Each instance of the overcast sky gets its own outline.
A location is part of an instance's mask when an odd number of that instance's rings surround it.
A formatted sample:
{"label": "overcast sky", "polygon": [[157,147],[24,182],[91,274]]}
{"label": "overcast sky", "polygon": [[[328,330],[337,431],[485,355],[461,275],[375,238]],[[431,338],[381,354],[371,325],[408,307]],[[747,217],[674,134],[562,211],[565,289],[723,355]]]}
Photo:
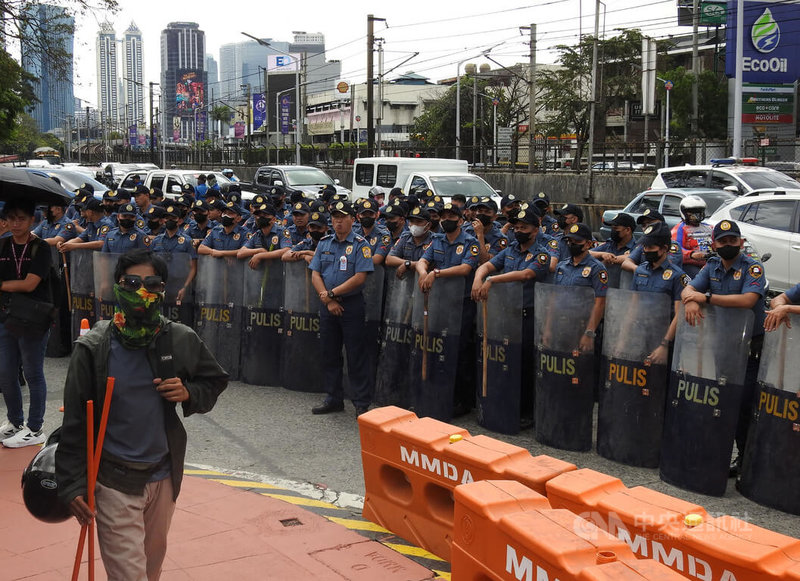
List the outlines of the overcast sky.
{"label": "overcast sky", "polygon": [[[475,1],[411,0],[381,3],[364,0],[341,2],[306,0],[290,2],[258,2],[239,0],[226,0],[222,2],[181,2],[165,0],[118,0],[121,10],[114,14],[97,11],[76,20],[76,45],[75,96],[97,105],[95,41],[100,21],[110,20],[120,38],[131,22],[135,22],[142,32],[145,62],[145,82],[158,82],[160,74],[160,33],[170,21],[195,21],[206,34],[206,51],[219,60],[219,47],[224,44],[245,41],[242,31],[280,41],[292,41],[292,31],[321,32],[326,37],[327,58],[342,60],[342,78],[350,82],[364,82],[366,75],[366,43],[367,13],[386,19],[386,23],[375,22],[376,36],[385,39],[385,69],[389,70],[416,52],[421,54],[396,69],[395,74],[412,70],[436,80],[455,76],[457,63],[501,42],[490,52],[494,59],[506,65],[528,60],[527,30],[523,37],[517,27],[537,23],[537,62],[554,62],[554,54],[548,48],[558,44],[574,44],[582,28],[584,34],[594,30],[595,1],[589,0],[539,0],[527,3],[511,0]],[[675,0],[606,0],[605,20],[601,12],[600,27],[610,36],[615,28],[640,28],[645,34],[658,38],[691,32],[691,27],[677,27]],[[482,58],[475,58],[472,62],[496,65]]]}

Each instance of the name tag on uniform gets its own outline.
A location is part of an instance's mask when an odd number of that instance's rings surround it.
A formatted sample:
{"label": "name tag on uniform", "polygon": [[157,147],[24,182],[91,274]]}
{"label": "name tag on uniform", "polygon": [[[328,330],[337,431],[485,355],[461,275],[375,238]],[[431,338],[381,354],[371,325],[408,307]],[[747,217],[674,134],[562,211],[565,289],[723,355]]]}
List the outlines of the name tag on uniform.
{"label": "name tag on uniform", "polygon": [[339,270],[342,271],[346,271],[347,269],[347,260],[346,256],[342,255],[339,260]]}

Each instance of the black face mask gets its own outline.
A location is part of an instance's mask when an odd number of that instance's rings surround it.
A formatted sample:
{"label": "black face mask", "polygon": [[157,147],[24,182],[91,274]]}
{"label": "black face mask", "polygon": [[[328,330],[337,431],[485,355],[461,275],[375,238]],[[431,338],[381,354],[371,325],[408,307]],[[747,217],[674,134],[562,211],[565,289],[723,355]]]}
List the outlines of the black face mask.
{"label": "black face mask", "polygon": [[309,231],[309,236],[316,242],[318,242],[325,234],[324,232],[320,231]]}
{"label": "black face mask", "polygon": [[256,225],[260,228],[262,229],[271,226],[272,222],[273,221],[268,218],[264,217],[260,217],[256,218]]}
{"label": "black face mask", "polygon": [[476,214],[476,219],[481,222],[481,224],[485,227],[489,226],[492,222],[492,218],[490,216],[482,214]]}
{"label": "black face mask", "polygon": [[133,228],[135,224],[135,220],[133,219],[119,219],[119,226],[123,228],[128,229]]}
{"label": "black face mask", "polygon": [[515,238],[520,245],[523,245],[531,240],[532,236],[529,232],[515,232],[514,234]]}
{"label": "black face mask", "polygon": [[727,260],[731,260],[737,257],[740,252],[740,246],[735,246],[725,245],[717,248],[716,252],[722,259]]}
{"label": "black face mask", "polygon": [[194,218],[196,223],[201,224],[205,223],[208,219],[208,215],[206,214],[194,214]]}
{"label": "black face mask", "polygon": [[173,230],[177,228],[178,224],[177,220],[166,220],[165,225],[167,230]]}
{"label": "black face mask", "polygon": [[161,225],[159,221],[148,220],[148,228],[152,231],[158,230],[159,229]]}
{"label": "black face mask", "polygon": [[432,219],[431,222],[431,230],[433,231],[437,231],[439,228],[440,224],[440,220],[437,219],[437,220]]}
{"label": "black face mask", "polygon": [[398,220],[386,220],[386,224],[387,228],[391,231],[393,231],[397,230],[402,221]]}
{"label": "black face mask", "polygon": [[232,226],[234,223],[234,218],[229,216],[222,216],[220,221],[223,226],[226,227]]}
{"label": "black face mask", "polygon": [[584,252],[584,243],[568,243],[568,248],[569,252],[572,257],[576,257],[580,255]]}
{"label": "black face mask", "polygon": [[622,238],[620,233],[616,230],[612,230],[609,237],[612,241],[616,243],[620,242],[621,238]]}
{"label": "black face mask", "polygon": [[644,251],[643,254],[644,259],[651,264],[654,264],[660,260],[661,254],[657,251]]}
{"label": "black face mask", "polygon": [[442,230],[446,233],[452,233],[457,229],[458,225],[458,220],[441,220],[440,223]]}
{"label": "black face mask", "polygon": [[565,230],[567,225],[566,217],[560,214],[557,218],[557,223],[559,227],[561,230]]}
{"label": "black face mask", "polygon": [[375,217],[370,217],[364,216],[360,218],[360,222],[363,228],[367,228],[368,229],[374,226],[375,222]]}

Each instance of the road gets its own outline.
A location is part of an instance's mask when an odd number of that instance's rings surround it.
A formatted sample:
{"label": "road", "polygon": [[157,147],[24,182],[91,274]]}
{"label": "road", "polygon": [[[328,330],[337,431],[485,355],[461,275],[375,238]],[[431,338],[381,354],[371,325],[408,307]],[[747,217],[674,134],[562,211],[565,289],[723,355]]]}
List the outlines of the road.
{"label": "road", "polygon": [[[261,387],[232,381],[210,414],[193,416],[185,420],[188,437],[187,463],[248,472],[275,480],[288,480],[287,484],[299,487],[310,483],[314,488],[353,494],[356,502],[365,493],[360,460],[360,443],[355,413],[349,402],[345,412],[322,416],[311,415],[310,408],[321,401],[321,395],[293,392],[277,387]],[[528,449],[533,455],[546,454],[620,478],[629,487],[642,485],[704,506],[712,515],[728,514],[774,531],[800,538],[800,518],[761,506],[742,497],[735,489],[731,479],[725,497],[715,498],[684,491],[664,483],[659,479],[657,470],[629,467],[601,458],[595,453],[566,452],[537,444],[530,429],[517,436],[503,436],[486,431],[476,424],[476,417],[474,413],[453,422],[474,434],[485,434]],[[59,409],[63,398],[63,385],[68,359],[47,359],[44,365],[49,388],[45,430],[51,430],[61,422]],[[0,408],[5,413],[5,405],[0,400]]]}

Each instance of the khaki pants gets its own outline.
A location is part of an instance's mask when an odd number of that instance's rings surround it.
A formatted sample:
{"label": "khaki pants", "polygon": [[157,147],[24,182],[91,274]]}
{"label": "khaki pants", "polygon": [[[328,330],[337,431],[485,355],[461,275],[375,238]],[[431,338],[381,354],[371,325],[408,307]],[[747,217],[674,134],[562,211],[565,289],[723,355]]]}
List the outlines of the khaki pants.
{"label": "khaki pants", "polygon": [[143,496],[129,495],[97,483],[95,495],[97,512],[96,521],[100,550],[109,581],[153,581],[159,579],[167,545],[167,535],[175,508],[171,477],[146,484]]}

